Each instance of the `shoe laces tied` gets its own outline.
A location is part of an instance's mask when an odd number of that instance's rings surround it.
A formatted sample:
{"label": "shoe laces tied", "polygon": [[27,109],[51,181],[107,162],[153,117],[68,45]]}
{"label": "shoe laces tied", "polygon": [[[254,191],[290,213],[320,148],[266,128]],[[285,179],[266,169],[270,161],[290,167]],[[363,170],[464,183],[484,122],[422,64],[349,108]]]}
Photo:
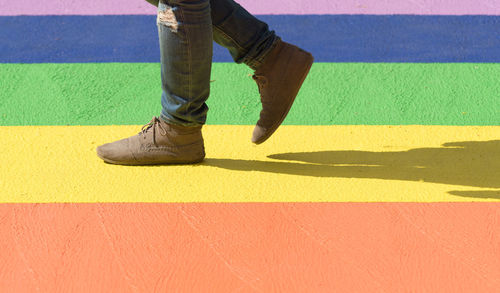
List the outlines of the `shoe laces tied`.
{"label": "shoe laces tied", "polygon": [[156,146],[156,129],[158,126],[161,135],[165,136],[167,135],[167,131],[164,127],[161,122],[157,117],[153,117],[151,121],[142,127],[141,130],[140,134],[142,134],[145,140],[146,136],[144,135],[150,130],[148,129],[152,129],[153,137],[153,142]]}

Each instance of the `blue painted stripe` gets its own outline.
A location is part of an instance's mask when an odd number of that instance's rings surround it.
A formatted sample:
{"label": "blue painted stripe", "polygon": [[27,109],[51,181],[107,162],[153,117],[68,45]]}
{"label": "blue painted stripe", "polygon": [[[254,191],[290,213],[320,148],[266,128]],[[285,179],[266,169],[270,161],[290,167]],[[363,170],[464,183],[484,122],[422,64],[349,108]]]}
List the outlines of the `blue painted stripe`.
{"label": "blue painted stripe", "polygon": [[[265,21],[285,40],[298,45],[312,52],[317,62],[500,62],[500,16],[459,16],[373,15],[260,15],[259,18]],[[8,16],[0,17],[0,63],[8,63],[137,62],[159,62],[159,52],[155,16],[147,15],[100,16]],[[215,45],[213,61],[218,62],[232,62],[231,57],[224,48]]]}

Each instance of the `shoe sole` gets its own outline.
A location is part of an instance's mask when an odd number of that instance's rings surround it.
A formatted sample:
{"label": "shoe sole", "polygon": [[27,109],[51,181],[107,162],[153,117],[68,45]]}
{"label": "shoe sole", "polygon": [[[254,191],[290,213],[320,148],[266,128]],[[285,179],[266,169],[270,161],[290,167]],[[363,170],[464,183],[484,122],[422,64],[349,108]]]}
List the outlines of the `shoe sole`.
{"label": "shoe sole", "polygon": [[116,165],[133,166],[141,166],[162,165],[180,165],[195,164],[200,163],[204,160],[204,156],[203,158],[192,161],[189,161],[183,160],[167,162],[121,162],[102,157],[101,155],[97,154],[98,157],[102,159],[105,163],[110,164]]}
{"label": "shoe sole", "polygon": [[308,64],[306,65],[305,70],[303,75],[299,81],[299,87],[298,85],[296,92],[291,96],[293,96],[286,110],[280,119],[271,127],[267,133],[267,134],[257,141],[253,142],[253,143],[257,145],[262,143],[266,141],[277,130],[286,117],[290,110],[294,102],[296,97],[301,89],[302,85],[306,78],[314,62],[314,57],[308,52],[299,49],[307,54],[309,58],[310,59]]}
{"label": "shoe sole", "polygon": [[107,159],[103,159],[104,162],[108,164],[118,165],[131,166],[143,166],[164,165],[184,165],[201,163],[204,159],[193,161],[189,161],[169,162],[154,162],[148,163],[150,162],[144,163],[139,163],[119,162]]}

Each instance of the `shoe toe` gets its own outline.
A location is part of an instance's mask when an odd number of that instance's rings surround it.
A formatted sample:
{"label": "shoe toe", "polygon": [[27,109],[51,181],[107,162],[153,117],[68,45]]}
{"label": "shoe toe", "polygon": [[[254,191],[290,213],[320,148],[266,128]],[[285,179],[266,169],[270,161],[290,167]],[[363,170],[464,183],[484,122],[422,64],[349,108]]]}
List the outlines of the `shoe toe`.
{"label": "shoe toe", "polygon": [[113,163],[128,162],[134,159],[132,155],[128,149],[128,139],[124,139],[122,140],[105,144],[97,147],[96,151],[98,157],[109,163]]}
{"label": "shoe toe", "polygon": [[260,144],[264,142],[268,137],[267,130],[259,125],[256,125],[253,131],[252,140],[252,142],[256,144]]}
{"label": "shoe toe", "polygon": [[96,152],[97,150],[97,156],[105,161],[116,161],[118,158],[116,151],[113,150],[116,150],[112,143],[108,143],[97,147]]}

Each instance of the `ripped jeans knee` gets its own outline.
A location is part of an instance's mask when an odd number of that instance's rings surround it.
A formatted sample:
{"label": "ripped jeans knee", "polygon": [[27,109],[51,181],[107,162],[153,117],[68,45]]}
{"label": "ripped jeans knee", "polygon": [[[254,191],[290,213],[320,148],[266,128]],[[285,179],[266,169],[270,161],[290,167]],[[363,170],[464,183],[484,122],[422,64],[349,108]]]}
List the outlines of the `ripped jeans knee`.
{"label": "ripped jeans knee", "polygon": [[168,27],[173,32],[177,32],[179,24],[179,23],[176,16],[174,12],[174,8],[164,3],[160,2],[158,6],[157,17],[157,22],[156,20],[157,25],[162,25]]}

